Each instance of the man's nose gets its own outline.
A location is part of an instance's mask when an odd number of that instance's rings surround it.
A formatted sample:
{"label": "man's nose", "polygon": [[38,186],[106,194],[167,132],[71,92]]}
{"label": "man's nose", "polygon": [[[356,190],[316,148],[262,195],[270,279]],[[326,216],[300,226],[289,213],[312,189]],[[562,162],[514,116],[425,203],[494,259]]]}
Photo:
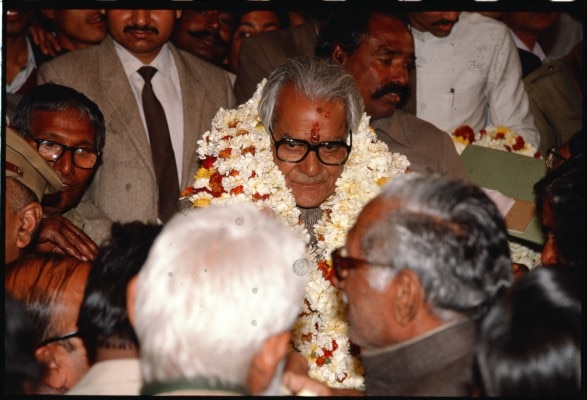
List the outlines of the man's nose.
{"label": "man's nose", "polygon": [[53,169],[57,171],[61,176],[66,176],[70,175],[73,171],[74,167],[73,156],[72,152],[68,150],[64,150],[64,152],[61,156],[57,161],[53,162]]}
{"label": "man's nose", "polygon": [[315,151],[310,151],[304,159],[298,165],[298,169],[303,173],[308,176],[312,177],[318,175],[320,172],[322,165]]}
{"label": "man's nose", "polygon": [[148,26],[150,23],[150,11],[148,10],[135,10],[133,13],[133,22],[135,25],[142,26]]}

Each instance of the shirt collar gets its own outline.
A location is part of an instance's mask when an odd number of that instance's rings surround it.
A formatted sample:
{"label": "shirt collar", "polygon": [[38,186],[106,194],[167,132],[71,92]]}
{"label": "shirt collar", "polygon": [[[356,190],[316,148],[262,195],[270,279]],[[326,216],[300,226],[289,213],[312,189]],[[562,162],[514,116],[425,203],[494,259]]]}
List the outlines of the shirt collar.
{"label": "shirt collar", "polygon": [[[115,49],[122,63],[125,73],[128,79],[133,74],[137,72],[138,69],[145,65],[115,40],[113,40]],[[165,43],[155,58],[149,65],[157,68],[158,72],[167,78],[170,77],[170,66],[173,65],[173,58],[168,43]]]}

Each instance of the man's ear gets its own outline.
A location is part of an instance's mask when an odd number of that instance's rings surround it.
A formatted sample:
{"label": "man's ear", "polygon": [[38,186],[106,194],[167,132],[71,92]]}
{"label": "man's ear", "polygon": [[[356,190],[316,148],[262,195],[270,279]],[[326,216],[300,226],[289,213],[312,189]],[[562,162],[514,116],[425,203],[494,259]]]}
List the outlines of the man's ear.
{"label": "man's ear", "polygon": [[343,50],[340,46],[341,45],[336,44],[333,49],[331,57],[332,61],[344,67],[348,59],[348,55],[346,51]]}
{"label": "man's ear", "polygon": [[260,394],[270,383],[276,371],[276,367],[289,350],[289,344],[291,337],[291,333],[287,331],[270,336],[264,341],[259,352],[255,354],[252,361],[247,382],[250,393],[254,395]]}
{"label": "man's ear", "polygon": [[396,287],[394,292],[395,302],[394,317],[399,324],[404,326],[413,320],[417,315],[422,302],[421,287],[418,276],[412,271],[408,269],[405,269],[398,272],[394,278]]}
{"label": "man's ear", "polygon": [[57,391],[61,390],[66,384],[67,378],[61,365],[59,353],[61,351],[66,351],[63,347],[51,342],[50,344],[40,347],[35,350],[35,358],[45,366],[45,372],[43,376],[43,380],[44,384]]}
{"label": "man's ear", "polygon": [[130,322],[133,327],[135,326],[135,305],[137,285],[138,278],[138,274],[135,274],[130,280],[127,285],[126,292],[126,304],[128,317]]}
{"label": "man's ear", "polygon": [[41,222],[43,213],[41,204],[37,202],[32,202],[25,206],[21,210],[17,211],[19,215],[18,220],[20,225],[18,230],[16,243],[19,248],[26,248],[31,242],[35,233]]}

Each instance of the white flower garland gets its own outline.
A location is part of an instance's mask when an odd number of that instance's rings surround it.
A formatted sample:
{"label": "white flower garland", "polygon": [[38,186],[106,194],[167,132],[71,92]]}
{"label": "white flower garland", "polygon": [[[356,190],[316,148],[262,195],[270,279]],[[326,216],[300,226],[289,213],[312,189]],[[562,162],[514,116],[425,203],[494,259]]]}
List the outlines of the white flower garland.
{"label": "white flower garland", "polygon": [[[404,155],[389,152],[387,145],[377,139],[366,114],[363,114],[358,132],[353,132],[353,147],[343,172],[337,182],[335,192],[319,206],[323,211],[322,219],[314,226],[317,246],[309,251],[308,281],[303,310],[294,327],[293,340],[294,347],[304,355],[308,362],[310,376],[333,387],[364,389],[363,371],[358,359],[350,354],[350,345],[347,334],[346,309],[339,290],[334,287],[330,280],[334,273],[330,257],[332,251],[345,243],[346,235],[364,205],[378,194],[381,185],[394,176],[405,172],[410,163]],[[182,193],[194,207],[204,207],[211,204],[254,203],[259,207],[271,209],[280,220],[301,233],[308,245],[310,237],[304,226],[292,192],[286,185],[285,178],[274,162],[270,137],[260,122],[257,111],[264,80],[250,100],[235,109],[228,110],[220,109],[212,123],[212,129],[204,134],[203,139],[199,143],[198,153],[203,162],[195,177],[194,184]]]}
{"label": "white flower garland", "polygon": [[[456,129],[451,134],[452,138],[458,153],[462,154],[467,145],[472,143],[479,146],[516,153],[526,156],[537,158],[541,158],[539,153],[535,147],[525,142],[522,136],[505,126],[488,127],[476,133],[467,125],[463,125]],[[513,262],[526,265],[531,269],[540,262],[540,253],[520,243],[508,241]]]}

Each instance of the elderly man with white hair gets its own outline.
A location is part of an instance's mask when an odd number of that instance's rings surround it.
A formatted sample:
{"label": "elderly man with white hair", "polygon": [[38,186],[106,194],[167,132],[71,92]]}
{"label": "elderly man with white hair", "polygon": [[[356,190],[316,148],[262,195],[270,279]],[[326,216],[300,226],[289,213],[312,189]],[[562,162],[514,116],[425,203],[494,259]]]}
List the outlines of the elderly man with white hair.
{"label": "elderly man with white hair", "polygon": [[290,344],[292,326],[302,307],[306,277],[299,265],[305,263],[305,247],[302,239],[276,219],[250,205],[212,206],[213,207],[178,214],[166,225],[154,244],[144,266],[128,292],[136,285],[136,301],[132,302],[130,312],[141,347],[142,394],[215,395],[243,395],[280,394],[281,373]]}

